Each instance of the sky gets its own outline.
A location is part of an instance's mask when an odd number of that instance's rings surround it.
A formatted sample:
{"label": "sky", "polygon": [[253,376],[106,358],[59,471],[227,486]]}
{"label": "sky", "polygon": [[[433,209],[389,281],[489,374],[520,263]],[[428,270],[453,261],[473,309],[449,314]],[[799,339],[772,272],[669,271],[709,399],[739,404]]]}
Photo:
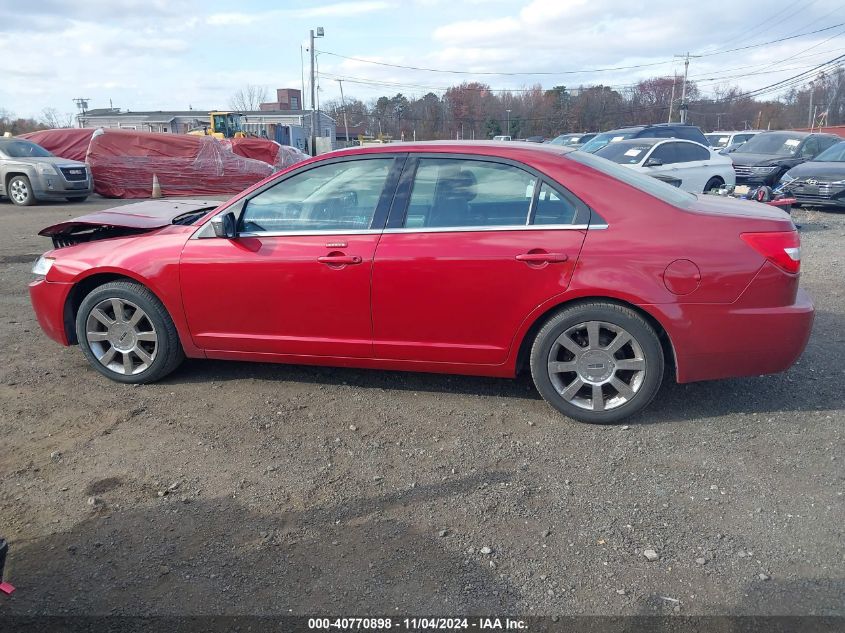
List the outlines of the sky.
{"label": "sky", "polygon": [[40,117],[44,108],[54,108],[62,115],[76,112],[74,97],[90,98],[89,108],[114,106],[126,110],[228,109],[232,94],[247,84],[265,86],[271,96],[276,88],[302,86],[301,52],[304,46],[306,82],[308,29],[324,27],[326,36],[317,40],[320,103],[340,97],[337,78],[341,78],[345,95],[366,101],[381,95],[438,93],[462,81],[482,81],[495,90],[522,89],[536,84],[576,86],[601,83],[622,88],[646,77],[683,72],[683,61],[674,55],[691,52],[689,73],[705,94],[729,84],[748,91],[785,79],[845,53],[845,0],[710,0],[704,3],[667,0],[245,0],[86,0],[80,3],[63,0],[0,0],[0,109],[25,117]]}

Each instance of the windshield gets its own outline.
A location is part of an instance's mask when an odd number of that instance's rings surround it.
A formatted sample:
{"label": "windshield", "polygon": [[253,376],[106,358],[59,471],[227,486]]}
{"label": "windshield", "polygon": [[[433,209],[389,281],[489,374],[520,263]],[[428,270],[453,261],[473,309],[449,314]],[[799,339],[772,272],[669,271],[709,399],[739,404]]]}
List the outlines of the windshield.
{"label": "windshield", "polygon": [[730,135],[718,134],[706,134],[705,136],[710,146],[717,149],[721,149],[728,146],[730,143]]}
{"label": "windshield", "polygon": [[566,157],[595,169],[627,184],[643,192],[674,206],[686,209],[697,199],[695,195],[691,194],[655,178],[617,164],[609,160],[583,152],[578,151],[567,153]]}
{"label": "windshield", "polygon": [[648,143],[615,143],[611,143],[593,153],[596,155],[620,164],[634,165],[640,163],[653,145]]}
{"label": "windshield", "polygon": [[16,158],[39,157],[51,157],[52,154],[37,144],[24,140],[15,140],[13,141],[0,143],[0,150],[9,157]]}
{"label": "windshield", "polygon": [[609,144],[634,137],[637,131],[631,131],[629,132],[609,132],[598,134],[592,139],[580,148],[583,151],[593,153],[599,149]]}
{"label": "windshield", "polygon": [[794,156],[803,139],[788,133],[761,133],[751,138],[736,150],[736,153],[749,153],[766,154],[782,156]]}
{"label": "windshield", "polygon": [[832,146],[814,158],[811,161],[826,162],[845,162],[845,140]]}
{"label": "windshield", "polygon": [[578,144],[582,135],[574,134],[563,134],[565,135],[560,135],[550,141],[550,144],[566,146],[571,145]]}

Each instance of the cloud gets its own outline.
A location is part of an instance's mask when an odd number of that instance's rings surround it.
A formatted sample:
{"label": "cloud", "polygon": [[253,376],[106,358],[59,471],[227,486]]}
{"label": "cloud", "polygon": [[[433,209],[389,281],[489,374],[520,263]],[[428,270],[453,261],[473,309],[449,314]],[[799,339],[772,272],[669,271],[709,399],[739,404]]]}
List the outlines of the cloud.
{"label": "cloud", "polygon": [[215,13],[208,16],[206,23],[213,26],[237,26],[252,25],[285,18],[340,17],[350,17],[389,9],[396,6],[393,2],[379,1],[364,1],[360,2],[343,2],[300,9],[283,9],[252,13],[242,12],[229,12]]}

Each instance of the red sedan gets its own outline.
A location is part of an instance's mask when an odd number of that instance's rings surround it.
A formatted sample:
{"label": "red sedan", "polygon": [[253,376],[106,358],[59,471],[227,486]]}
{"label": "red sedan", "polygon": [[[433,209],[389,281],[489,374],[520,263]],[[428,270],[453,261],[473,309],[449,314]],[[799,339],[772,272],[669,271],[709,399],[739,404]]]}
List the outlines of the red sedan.
{"label": "red sedan", "polygon": [[434,142],[371,147],[328,154],[278,173],[220,206],[188,201],[150,201],[97,213],[45,229],[56,247],[37,262],[30,295],[41,326],[50,337],[65,345],[78,343],[93,367],[108,378],[128,384],[155,381],[175,370],[184,356],[511,377],[527,365],[543,398],[562,413],[585,422],[610,423],[642,409],[656,395],[668,364],[679,383],[787,370],[802,353],[811,330],[814,306],[799,286],[799,236],[787,213],[758,203],[688,193],[595,156],[550,145]]}

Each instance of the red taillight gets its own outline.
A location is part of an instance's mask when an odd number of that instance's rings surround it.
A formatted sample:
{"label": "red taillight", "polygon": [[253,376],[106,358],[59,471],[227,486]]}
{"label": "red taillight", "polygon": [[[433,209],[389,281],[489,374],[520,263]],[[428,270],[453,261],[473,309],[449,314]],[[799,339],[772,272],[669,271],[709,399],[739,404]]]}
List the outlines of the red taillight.
{"label": "red taillight", "polygon": [[742,233],[740,236],[745,242],[770,261],[787,272],[795,274],[799,272],[801,256],[800,249],[800,240],[797,230],[780,232]]}

